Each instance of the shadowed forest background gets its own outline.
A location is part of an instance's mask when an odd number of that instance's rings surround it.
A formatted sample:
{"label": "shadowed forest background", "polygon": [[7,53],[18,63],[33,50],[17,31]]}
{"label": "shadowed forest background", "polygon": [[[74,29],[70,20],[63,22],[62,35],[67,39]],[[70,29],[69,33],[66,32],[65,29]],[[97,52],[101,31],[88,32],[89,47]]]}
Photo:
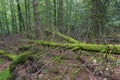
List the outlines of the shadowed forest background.
{"label": "shadowed forest background", "polygon": [[0,80],[120,80],[120,70],[119,72],[120,66],[119,64],[120,60],[120,29],[120,0],[1,0],[0,3]]}

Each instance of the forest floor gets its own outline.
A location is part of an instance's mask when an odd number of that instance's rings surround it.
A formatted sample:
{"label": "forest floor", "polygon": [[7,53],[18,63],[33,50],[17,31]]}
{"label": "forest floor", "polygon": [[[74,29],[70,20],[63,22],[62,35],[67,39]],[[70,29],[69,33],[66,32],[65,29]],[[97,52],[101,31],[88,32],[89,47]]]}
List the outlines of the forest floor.
{"label": "forest floor", "polygon": [[[17,35],[15,36],[10,36],[6,38],[0,42],[0,49],[10,53],[17,54],[17,55],[27,50],[31,51],[32,52],[36,55],[34,61],[27,61],[23,64],[18,64],[13,72],[15,76],[16,77],[12,80],[21,80],[23,77],[23,80],[120,80],[120,65],[115,63],[115,61],[107,60],[103,58],[101,53],[98,53],[96,54],[84,51],[74,51],[66,49],[60,48],[54,48],[36,45],[24,50],[22,47],[28,45],[29,45],[29,43],[25,41],[22,41],[23,39],[27,39],[26,38],[22,36]],[[8,70],[11,61],[6,58],[2,56],[0,56],[0,80],[9,80],[3,76],[4,71]],[[117,59],[120,60],[120,56],[117,56]],[[10,75],[7,72],[5,75],[7,74]],[[112,55],[115,56],[117,55]]]}

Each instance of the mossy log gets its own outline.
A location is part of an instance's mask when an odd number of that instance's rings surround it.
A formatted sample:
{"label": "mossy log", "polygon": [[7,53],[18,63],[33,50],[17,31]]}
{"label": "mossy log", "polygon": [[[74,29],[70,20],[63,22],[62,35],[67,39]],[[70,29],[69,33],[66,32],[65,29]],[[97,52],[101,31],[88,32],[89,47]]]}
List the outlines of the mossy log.
{"label": "mossy log", "polygon": [[120,45],[114,45],[110,44],[106,45],[102,44],[94,44],[80,43],[61,43],[51,42],[36,40],[38,41],[31,41],[33,42],[37,44],[37,45],[41,45],[55,47],[60,47],[72,49],[76,49],[77,51],[77,49],[82,50],[93,52],[98,52],[104,53],[108,52],[106,53],[116,54],[120,55]]}
{"label": "mossy log", "polygon": [[16,57],[17,56],[9,53],[3,52],[5,51],[0,50],[0,55],[4,56],[11,60],[14,60]]}
{"label": "mossy log", "polygon": [[104,45],[106,44],[89,44],[80,42],[74,39],[59,32],[55,30],[52,30],[46,29],[46,31],[51,32],[53,34],[55,34],[63,38],[69,42],[71,43],[59,43],[53,42],[39,41],[33,41],[36,43],[41,45],[45,45],[55,47],[61,47],[70,48],[74,50],[75,49],[79,49],[87,51],[96,52],[107,53],[116,54],[120,55],[120,45],[116,45],[108,44]]}
{"label": "mossy log", "polygon": [[28,60],[32,60],[33,61],[34,60],[33,53],[28,51],[24,52],[19,55],[14,59],[10,65],[10,72],[14,72],[13,71],[18,64],[23,64]]}

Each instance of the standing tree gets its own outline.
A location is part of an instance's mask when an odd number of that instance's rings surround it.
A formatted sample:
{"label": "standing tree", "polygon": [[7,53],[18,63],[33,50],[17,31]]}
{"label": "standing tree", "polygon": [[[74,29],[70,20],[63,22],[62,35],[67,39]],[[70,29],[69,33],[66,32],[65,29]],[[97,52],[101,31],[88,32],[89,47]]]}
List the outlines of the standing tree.
{"label": "standing tree", "polygon": [[63,24],[62,22],[63,18],[63,0],[58,0],[58,16],[57,20],[58,26],[59,31],[62,32],[62,28]]}
{"label": "standing tree", "polygon": [[57,20],[57,10],[56,5],[57,7],[56,0],[54,0],[54,26],[56,26]]}
{"label": "standing tree", "polygon": [[17,27],[19,27],[17,23],[18,19],[17,21],[16,14],[15,10],[16,11],[14,4],[14,1],[12,0],[9,1],[10,5],[10,10],[11,16],[10,14],[11,20],[11,24],[9,25],[13,26],[10,28],[12,28],[11,32],[14,34],[18,33],[19,32],[19,28]]}
{"label": "standing tree", "polygon": [[32,23],[31,22],[31,18],[30,5],[30,0],[24,0],[25,8],[25,14],[26,26],[26,32],[27,32],[31,31],[31,27]]}
{"label": "standing tree", "polygon": [[37,0],[32,0],[33,8],[34,21],[35,27],[35,34],[36,38],[39,38],[40,29],[41,25],[39,21],[38,11],[37,6],[38,8]]}
{"label": "standing tree", "polygon": [[92,0],[92,16],[91,14],[92,21],[91,25],[90,38],[93,40],[90,40],[90,42],[94,42],[93,38],[94,39],[96,39],[98,37],[103,35],[104,34],[104,30],[107,19],[107,5],[106,5],[108,0]]}
{"label": "standing tree", "polygon": [[18,15],[19,20],[20,32],[23,32],[25,29],[25,25],[22,13],[20,5],[20,1],[18,0],[16,0],[17,3]]}
{"label": "standing tree", "polygon": [[51,20],[50,19],[50,7],[49,9],[50,5],[49,7],[50,1],[49,0],[45,0],[46,8],[46,25],[47,27],[50,26],[51,21],[50,23]]}

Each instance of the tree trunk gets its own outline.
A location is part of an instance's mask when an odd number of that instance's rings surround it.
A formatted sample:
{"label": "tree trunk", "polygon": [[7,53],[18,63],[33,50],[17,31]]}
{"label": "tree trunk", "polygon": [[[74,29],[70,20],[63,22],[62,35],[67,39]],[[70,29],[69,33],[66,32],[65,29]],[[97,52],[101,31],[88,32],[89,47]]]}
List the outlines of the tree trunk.
{"label": "tree trunk", "polygon": [[90,31],[90,35],[89,39],[90,37],[90,42],[94,43],[96,38],[101,37],[103,37],[104,32],[105,24],[107,20],[107,7],[105,3],[104,5],[104,1],[100,0],[92,0],[92,13],[91,17],[92,19]]}
{"label": "tree trunk", "polygon": [[[30,33],[31,29],[31,18],[30,9],[30,5],[29,0],[24,0],[25,4],[25,11],[26,23],[26,32],[28,33]],[[29,34],[29,35],[30,35],[31,34]]]}
{"label": "tree trunk", "polygon": [[41,25],[39,21],[38,11],[37,6],[38,8],[37,0],[32,0],[33,8],[34,21],[35,27],[35,37],[38,38],[39,38],[40,30]]}
{"label": "tree trunk", "polygon": [[56,16],[57,12],[56,5],[56,0],[54,0],[54,26],[56,26],[57,20],[57,14]]}
{"label": "tree trunk", "polygon": [[58,20],[57,18],[58,28],[61,33],[62,31],[63,22],[62,24],[63,15],[63,0],[58,0]]}
{"label": "tree trunk", "polygon": [[25,29],[24,19],[23,18],[21,9],[19,0],[16,0],[17,3],[18,15],[19,20],[20,32],[23,32]]}
{"label": "tree trunk", "polygon": [[46,6],[46,27],[48,27],[49,26],[50,28],[50,9],[49,6],[50,8],[49,3],[50,3],[49,0],[45,0]]}
{"label": "tree trunk", "polygon": [[14,34],[18,33],[20,31],[18,27],[17,22],[15,11],[15,9],[13,5],[14,4],[13,0],[10,1],[10,6],[11,18],[12,31],[10,31]]}

